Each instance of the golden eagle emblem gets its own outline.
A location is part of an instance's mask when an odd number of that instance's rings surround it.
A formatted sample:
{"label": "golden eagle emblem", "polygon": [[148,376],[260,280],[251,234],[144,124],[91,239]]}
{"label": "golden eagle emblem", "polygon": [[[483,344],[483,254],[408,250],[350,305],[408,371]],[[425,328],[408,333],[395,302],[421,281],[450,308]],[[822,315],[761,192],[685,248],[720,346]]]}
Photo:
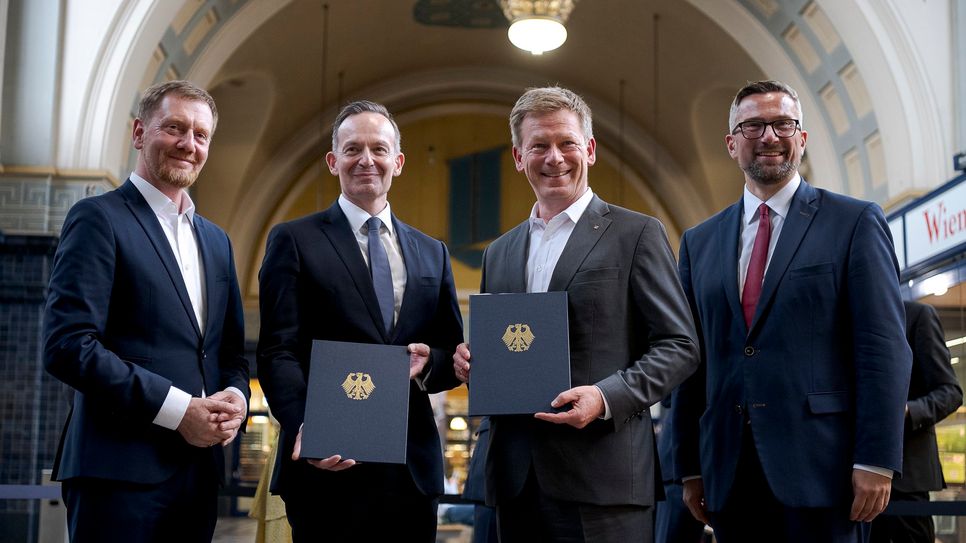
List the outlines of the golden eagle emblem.
{"label": "golden eagle emblem", "polygon": [[528,324],[522,324],[518,323],[508,325],[502,339],[510,352],[522,352],[528,350],[530,346],[535,338]]}
{"label": "golden eagle emblem", "polygon": [[376,388],[369,374],[360,372],[350,372],[346,377],[341,386],[345,392],[348,398],[355,400],[367,400],[375,388]]}

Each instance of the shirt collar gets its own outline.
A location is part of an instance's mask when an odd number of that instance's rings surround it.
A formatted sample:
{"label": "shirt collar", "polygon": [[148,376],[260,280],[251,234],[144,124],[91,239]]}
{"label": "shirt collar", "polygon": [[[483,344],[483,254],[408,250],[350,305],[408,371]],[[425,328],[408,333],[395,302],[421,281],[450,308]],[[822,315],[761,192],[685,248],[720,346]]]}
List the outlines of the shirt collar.
{"label": "shirt collar", "polygon": [[[594,195],[591,188],[588,186],[584,193],[572,204],[561,213],[568,216],[573,223],[579,222],[578,221],[588,206]],[[529,218],[530,225],[538,225],[542,226],[546,224],[537,214],[538,207],[538,203],[534,203]]]}
{"label": "shirt collar", "polygon": [[[797,171],[790,181],[776,193],[766,201],[768,206],[774,213],[786,219],[794,195],[801,183],[801,176]],[[749,191],[746,184],[743,193],[744,219],[745,224],[749,224],[757,217],[758,209],[763,202],[756,196]]]}
{"label": "shirt collar", "polygon": [[[343,194],[340,194],[338,201],[339,205],[346,217],[353,232],[360,232],[362,227],[372,215],[359,207],[346,198]],[[375,216],[379,218],[386,227],[391,237],[394,236],[394,232],[390,205],[387,200],[386,207]]]}
{"label": "shirt collar", "polygon": [[[132,171],[129,178],[144,198],[155,214],[163,216],[168,215],[181,215],[179,211],[172,200],[149,182],[137,174]],[[180,189],[182,192],[182,206],[189,222],[194,223],[194,218],[195,206],[187,191]]]}

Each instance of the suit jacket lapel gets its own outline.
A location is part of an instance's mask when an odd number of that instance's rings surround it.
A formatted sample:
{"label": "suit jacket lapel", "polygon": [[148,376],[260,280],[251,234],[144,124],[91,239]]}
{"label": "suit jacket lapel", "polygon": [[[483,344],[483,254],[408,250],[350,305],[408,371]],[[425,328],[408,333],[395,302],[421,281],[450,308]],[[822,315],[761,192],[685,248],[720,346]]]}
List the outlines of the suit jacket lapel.
{"label": "suit jacket lapel", "polygon": [[356,289],[365,302],[376,329],[379,331],[384,341],[389,342],[385,331],[381,312],[374,289],[369,269],[361,253],[359,243],[337,201],[329,208],[321,214],[320,226],[324,235],[328,238],[334,249],[349,271]]}
{"label": "suit jacket lapel", "polygon": [[[204,277],[204,282],[203,287],[206,292],[206,300],[209,302],[215,299],[213,294],[217,279],[213,251],[214,244],[210,238],[210,232],[205,223],[196,213],[194,219],[194,224],[199,253],[203,265]],[[205,329],[203,332],[204,337],[208,337],[208,332],[212,324],[212,319],[205,315]],[[207,312],[208,308],[208,304],[206,303],[205,311]]]}
{"label": "suit jacket lapel", "polygon": [[556,264],[548,287],[548,291],[561,291],[566,290],[580,266],[608,228],[612,221],[604,216],[609,213],[608,205],[595,195],[578,221]]}
{"label": "suit jacket lapel", "polygon": [[803,179],[793,198],[787,216],[784,221],[778,241],[764,278],[761,295],[749,333],[754,330],[763,313],[770,304],[791,260],[801,243],[818,210],[817,191],[809,185]]}
{"label": "suit jacket lapel", "polygon": [[527,293],[527,283],[526,276],[529,240],[529,221],[513,229],[507,242],[505,257],[502,262],[504,269],[503,276],[507,283],[506,292]]}
{"label": "suit jacket lapel", "polygon": [[401,249],[407,276],[406,287],[397,321],[391,335],[392,340],[399,336],[402,325],[408,322],[416,322],[420,320],[407,316],[408,308],[414,307],[413,297],[418,294],[417,286],[420,277],[424,275],[420,267],[421,260],[419,256],[419,249],[415,239],[411,232],[409,227],[393,216],[392,218],[395,232]]}
{"label": "suit jacket lapel", "polygon": [[186,312],[189,321],[198,335],[201,336],[201,331],[198,323],[184,283],[184,280],[171,247],[154,212],[132,182],[128,180],[118,189],[125,198],[127,205],[149,239],[170,279]]}
{"label": "suit jacket lapel", "polygon": [[722,279],[724,290],[733,314],[737,319],[744,323],[744,318],[739,298],[738,272],[741,228],[743,219],[743,205],[741,199],[729,209],[722,217],[721,226],[717,231],[717,244],[719,251],[719,262],[722,267],[720,275]]}

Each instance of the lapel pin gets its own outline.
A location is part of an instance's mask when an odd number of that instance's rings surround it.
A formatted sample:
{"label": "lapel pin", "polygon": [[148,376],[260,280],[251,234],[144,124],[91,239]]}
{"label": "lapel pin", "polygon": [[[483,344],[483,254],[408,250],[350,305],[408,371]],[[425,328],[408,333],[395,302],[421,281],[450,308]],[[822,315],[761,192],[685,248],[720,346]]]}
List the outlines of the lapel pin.
{"label": "lapel pin", "polygon": [[598,224],[596,224],[592,227],[596,230],[600,228],[600,225]]}

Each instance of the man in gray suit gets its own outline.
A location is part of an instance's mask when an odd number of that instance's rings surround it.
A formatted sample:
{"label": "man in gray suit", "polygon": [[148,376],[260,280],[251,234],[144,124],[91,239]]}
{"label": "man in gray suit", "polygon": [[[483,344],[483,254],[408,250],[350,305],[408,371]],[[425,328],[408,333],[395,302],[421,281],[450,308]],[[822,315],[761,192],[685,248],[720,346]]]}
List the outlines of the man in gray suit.
{"label": "man in gray suit", "polygon": [[[699,365],[695,330],[663,226],[656,219],[606,203],[588,188],[588,170],[596,158],[590,109],[579,96],[565,88],[530,88],[517,102],[510,115],[513,157],[518,171],[524,172],[537,198],[529,219],[493,242],[484,253],[482,293],[567,291],[568,295],[572,386],[551,403],[562,412],[492,417],[486,468],[486,502],[496,506],[500,542],[533,541],[621,542],[653,540],[653,505],[662,493],[648,406],[661,400]],[[471,355],[467,344],[461,344],[453,358],[459,379],[469,381]]]}

